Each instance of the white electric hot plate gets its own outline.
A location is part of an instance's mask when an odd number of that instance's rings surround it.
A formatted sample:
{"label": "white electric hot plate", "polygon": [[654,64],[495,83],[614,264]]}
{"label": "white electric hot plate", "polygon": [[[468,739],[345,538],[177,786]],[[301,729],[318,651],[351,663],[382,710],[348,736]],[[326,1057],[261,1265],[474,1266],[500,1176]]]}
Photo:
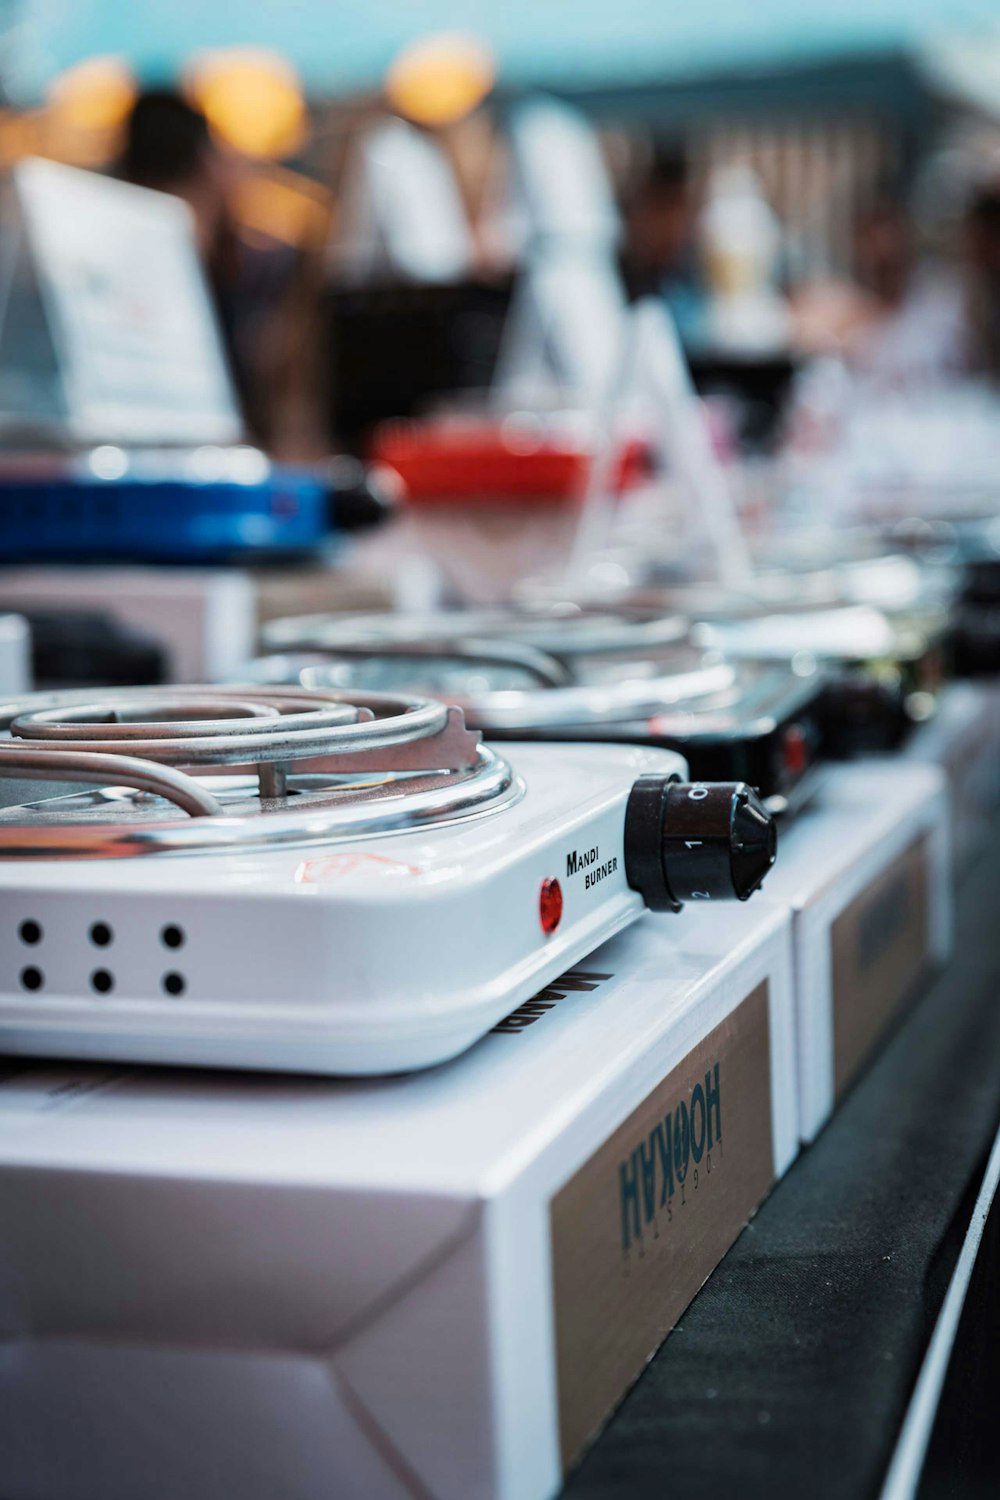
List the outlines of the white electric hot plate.
{"label": "white electric hot plate", "polygon": [[752,894],[774,860],[774,824],[752,791],[741,784],[684,783],[685,762],[672,752],[603,745],[505,746],[503,756],[466,729],[458,709],[403,695],[260,687],[136,689],[28,697],[0,709],[0,1010],[0,1051],[35,1055],[343,1073],[387,1072],[430,1065],[459,1053],[524,1000],[645,911]]}

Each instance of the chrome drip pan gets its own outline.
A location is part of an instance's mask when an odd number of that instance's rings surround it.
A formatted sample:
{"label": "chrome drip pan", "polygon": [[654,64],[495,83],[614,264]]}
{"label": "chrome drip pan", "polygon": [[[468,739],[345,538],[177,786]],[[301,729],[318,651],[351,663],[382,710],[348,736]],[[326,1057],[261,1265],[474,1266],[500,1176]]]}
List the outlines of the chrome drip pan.
{"label": "chrome drip pan", "polygon": [[264,659],[256,665],[265,676],[284,671],[286,680],[321,690],[350,683],[386,686],[393,683],[416,685],[421,692],[458,700],[468,721],[488,735],[491,730],[542,729],[570,725],[600,725],[649,718],[669,710],[689,709],[693,712],[731,708],[740,698],[740,683],[733,665],[695,652],[683,652],[665,675],[628,676],[625,680],[596,680],[565,686],[510,688],[503,685],[503,676],[481,662],[477,671],[469,659],[451,663],[437,654],[420,661],[373,655],[323,661],[313,656]]}
{"label": "chrome drip pan", "polygon": [[499,660],[517,665],[516,651],[535,653],[533,658],[521,655],[526,668],[533,663],[542,682],[546,668],[552,678],[547,685],[559,685],[582,659],[601,658],[630,662],[651,660],[664,651],[675,649],[688,637],[689,621],[677,613],[635,613],[630,617],[615,611],[562,603],[546,606],[476,611],[448,611],[414,614],[317,615],[272,621],[263,630],[262,641],[267,652],[318,651],[330,653],[381,652],[402,654],[435,651],[451,656],[469,649],[481,660],[492,651],[503,651]]}
{"label": "chrome drip pan", "polygon": [[469,720],[482,730],[554,727],[569,724],[609,724],[687,705],[694,709],[729,706],[738,697],[737,673],[717,655],[688,645],[689,622],[677,614],[622,614],[568,604],[546,608],[394,615],[310,616],[270,622],[262,634],[266,654],[255,663],[251,672],[259,682],[301,683],[317,689],[411,689],[461,704]]}
{"label": "chrome drip pan", "polygon": [[426,615],[320,616],[275,621],[264,630],[264,644],[275,652],[256,661],[251,672],[258,681],[296,683],[320,689],[409,689],[461,704],[469,722],[486,733],[609,724],[651,717],[669,709],[719,710],[735,706],[740,696],[739,671],[716,652],[696,649],[688,643],[688,625],[678,615],[621,616],[569,607],[535,611],[452,612]]}
{"label": "chrome drip pan", "polygon": [[[395,831],[485,813],[518,800],[523,787],[509,766],[467,729],[459,709],[410,695],[287,687],[124,689],[35,695],[0,706],[0,787],[14,785],[0,815],[0,857],[115,857],[134,854],[256,849],[326,843],[339,838]],[[56,783],[54,794],[24,796],[37,782]],[[69,789],[81,785],[97,789],[83,793]]]}

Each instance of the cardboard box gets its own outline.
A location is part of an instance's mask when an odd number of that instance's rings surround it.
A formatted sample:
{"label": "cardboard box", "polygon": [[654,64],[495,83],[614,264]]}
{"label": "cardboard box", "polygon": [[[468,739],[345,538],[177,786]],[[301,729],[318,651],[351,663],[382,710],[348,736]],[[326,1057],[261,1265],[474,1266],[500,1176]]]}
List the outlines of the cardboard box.
{"label": "cardboard box", "polygon": [[0,568],[0,612],[7,608],[74,608],[99,610],[154,637],[167,651],[169,681],[182,683],[233,681],[257,654],[259,626],[273,617],[326,611],[385,609],[395,604],[393,593],[386,583],[354,576],[347,568],[315,563],[296,567],[224,568],[60,565]]}
{"label": "cardboard box", "polygon": [[457,1063],[408,1078],[347,1082],[111,1069],[14,1071],[0,1086],[0,1440],[4,1500],[330,1500],[441,1496],[441,1500],[538,1500],[551,1494],[797,1151],[790,914],[760,899],[745,906],[645,919],[517,1011]]}
{"label": "cardboard box", "polygon": [[166,649],[170,681],[193,683],[228,681],[256,652],[256,594],[249,575],[238,569],[125,566],[50,565],[0,568],[0,609],[85,609],[101,611],[130,626],[149,634]]}
{"label": "cardboard box", "polygon": [[948,777],[951,818],[953,859],[959,874],[988,846],[994,822],[1000,809],[1000,687],[992,683],[961,682],[948,684],[940,694],[937,714],[913,735],[903,753],[906,760],[939,766]]}
{"label": "cardboard box", "polygon": [[255,591],[258,626],[281,617],[331,612],[384,611],[396,607],[397,599],[390,581],[384,577],[363,575],[354,567],[353,556],[355,544],[340,542],[337,549],[338,564],[323,560],[288,566],[278,564],[253,566],[247,570]]}
{"label": "cardboard box", "polygon": [[803,1140],[812,1140],[830,1115],[837,1100],[864,1065],[919,985],[950,953],[952,908],[947,779],[938,767],[885,760],[838,766],[830,771],[817,798],[779,838],[778,860],[766,884],[767,897],[792,906],[794,921],[800,1120]]}

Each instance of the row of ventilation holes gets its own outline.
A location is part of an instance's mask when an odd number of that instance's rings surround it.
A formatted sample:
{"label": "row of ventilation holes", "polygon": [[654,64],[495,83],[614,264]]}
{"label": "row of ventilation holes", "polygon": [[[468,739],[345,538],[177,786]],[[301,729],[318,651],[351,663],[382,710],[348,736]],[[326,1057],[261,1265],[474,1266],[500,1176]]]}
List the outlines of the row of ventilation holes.
{"label": "row of ventilation holes", "polygon": [[[18,935],[24,945],[34,946],[42,942],[44,935],[41,925],[33,919],[28,919],[19,924]],[[107,994],[114,988],[115,980],[114,974],[106,968],[98,968],[90,976],[90,986],[97,994]],[[99,921],[92,924],[88,934],[91,942],[97,947],[108,947],[114,940],[113,928],[105,922]],[[44,973],[39,967],[32,965],[23,968],[19,977],[23,988],[30,991],[42,990],[45,982]],[[160,930],[160,941],[165,947],[176,950],[183,946],[186,936],[183,929],[175,924],[168,924]],[[171,996],[180,996],[186,988],[185,976],[176,971],[169,971],[162,976],[161,984],[164,991]]]}

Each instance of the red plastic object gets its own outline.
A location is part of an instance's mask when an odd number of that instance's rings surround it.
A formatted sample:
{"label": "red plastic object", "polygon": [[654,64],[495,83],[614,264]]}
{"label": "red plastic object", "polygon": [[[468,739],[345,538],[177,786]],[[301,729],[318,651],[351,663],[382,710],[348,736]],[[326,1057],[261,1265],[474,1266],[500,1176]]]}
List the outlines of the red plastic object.
{"label": "red plastic object", "polygon": [[[404,482],[409,505],[499,503],[514,505],[535,504],[576,504],[582,498],[592,459],[587,443],[543,422],[520,425],[510,419],[445,420],[401,421],[382,423],[373,434],[368,458],[394,468]],[[651,472],[649,446],[637,438],[623,442],[613,481],[616,491],[636,485]]]}

